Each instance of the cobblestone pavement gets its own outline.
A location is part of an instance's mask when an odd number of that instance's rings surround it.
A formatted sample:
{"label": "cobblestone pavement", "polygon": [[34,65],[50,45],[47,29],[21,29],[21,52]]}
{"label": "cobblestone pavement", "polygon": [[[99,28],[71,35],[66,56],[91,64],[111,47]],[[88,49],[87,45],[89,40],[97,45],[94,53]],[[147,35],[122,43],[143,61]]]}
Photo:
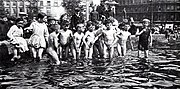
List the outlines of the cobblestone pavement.
{"label": "cobblestone pavement", "polygon": [[[133,51],[129,50],[126,57],[122,58],[114,58],[114,64],[106,66],[104,66],[106,62],[104,63],[105,59],[98,59],[93,66],[78,66],[69,64],[65,64],[60,66],[55,66],[51,65],[45,60],[38,63],[24,63],[22,62],[12,67],[5,68],[3,67],[0,68],[0,89],[6,89],[4,88],[11,89],[180,89],[180,42],[176,41],[169,44],[155,44],[154,48],[151,49],[149,58],[146,59],[142,58],[137,58],[137,51]],[[143,53],[141,56],[143,57]]]}

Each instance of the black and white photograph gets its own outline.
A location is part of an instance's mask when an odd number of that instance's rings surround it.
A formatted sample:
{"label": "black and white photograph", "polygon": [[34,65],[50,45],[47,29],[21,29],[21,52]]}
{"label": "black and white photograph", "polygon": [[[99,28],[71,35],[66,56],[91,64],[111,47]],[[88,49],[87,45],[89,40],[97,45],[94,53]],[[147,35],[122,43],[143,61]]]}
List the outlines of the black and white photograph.
{"label": "black and white photograph", "polygon": [[180,0],[0,0],[0,89],[180,89],[180,10]]}

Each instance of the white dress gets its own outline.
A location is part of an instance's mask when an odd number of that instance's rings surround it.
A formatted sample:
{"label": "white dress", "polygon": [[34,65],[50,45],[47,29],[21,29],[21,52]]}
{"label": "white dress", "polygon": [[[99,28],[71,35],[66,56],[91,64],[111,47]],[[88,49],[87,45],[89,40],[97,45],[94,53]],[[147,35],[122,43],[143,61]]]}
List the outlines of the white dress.
{"label": "white dress", "polygon": [[45,23],[40,23],[36,21],[37,22],[32,22],[29,28],[30,29],[34,30],[33,31],[33,34],[31,36],[29,40],[29,44],[31,47],[38,48],[46,48],[46,40],[44,39],[48,39],[49,34],[47,26]]}
{"label": "white dress", "polygon": [[8,32],[7,35],[10,39],[11,45],[12,43],[15,47],[20,49],[20,52],[24,52],[29,50],[27,45],[27,41],[22,37],[23,35],[23,29],[21,28],[19,28],[15,25],[13,25]]}

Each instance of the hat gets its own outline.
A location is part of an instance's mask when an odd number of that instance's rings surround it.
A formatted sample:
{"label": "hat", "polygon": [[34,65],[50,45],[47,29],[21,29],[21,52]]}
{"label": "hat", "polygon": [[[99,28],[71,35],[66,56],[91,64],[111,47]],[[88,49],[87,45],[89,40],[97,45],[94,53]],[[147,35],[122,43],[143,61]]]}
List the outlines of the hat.
{"label": "hat", "polygon": [[43,18],[47,15],[46,14],[42,12],[38,13],[37,17],[42,19]]}
{"label": "hat", "polygon": [[75,8],[75,11],[78,12],[80,11],[80,8]]}
{"label": "hat", "polygon": [[150,22],[150,20],[148,19],[143,19],[142,23],[143,22]]}
{"label": "hat", "polygon": [[49,15],[48,20],[56,20],[54,17],[50,16]]}

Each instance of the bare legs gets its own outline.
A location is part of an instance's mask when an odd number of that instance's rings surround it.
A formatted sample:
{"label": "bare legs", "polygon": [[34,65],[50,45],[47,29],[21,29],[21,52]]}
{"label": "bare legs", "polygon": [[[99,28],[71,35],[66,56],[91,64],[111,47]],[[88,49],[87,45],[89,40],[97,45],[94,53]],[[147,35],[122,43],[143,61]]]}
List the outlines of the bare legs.
{"label": "bare legs", "polygon": [[20,57],[19,50],[16,48],[14,48],[13,51],[13,55],[14,55],[12,59],[10,60],[13,61],[16,59],[19,59]]}
{"label": "bare legs", "polygon": [[56,65],[60,65],[60,63],[59,58],[57,53],[54,49],[50,48],[48,48],[47,51],[52,58],[52,59],[56,61]]}
{"label": "bare legs", "polygon": [[[148,54],[149,52],[150,51],[146,50],[144,52],[144,57],[147,58],[148,58]],[[139,49],[138,52],[138,58],[140,58],[141,51]]]}
{"label": "bare legs", "polygon": [[42,59],[42,54],[44,50],[44,48],[37,48],[37,49],[33,47],[31,49],[33,57],[33,58],[37,59],[35,58]]}

